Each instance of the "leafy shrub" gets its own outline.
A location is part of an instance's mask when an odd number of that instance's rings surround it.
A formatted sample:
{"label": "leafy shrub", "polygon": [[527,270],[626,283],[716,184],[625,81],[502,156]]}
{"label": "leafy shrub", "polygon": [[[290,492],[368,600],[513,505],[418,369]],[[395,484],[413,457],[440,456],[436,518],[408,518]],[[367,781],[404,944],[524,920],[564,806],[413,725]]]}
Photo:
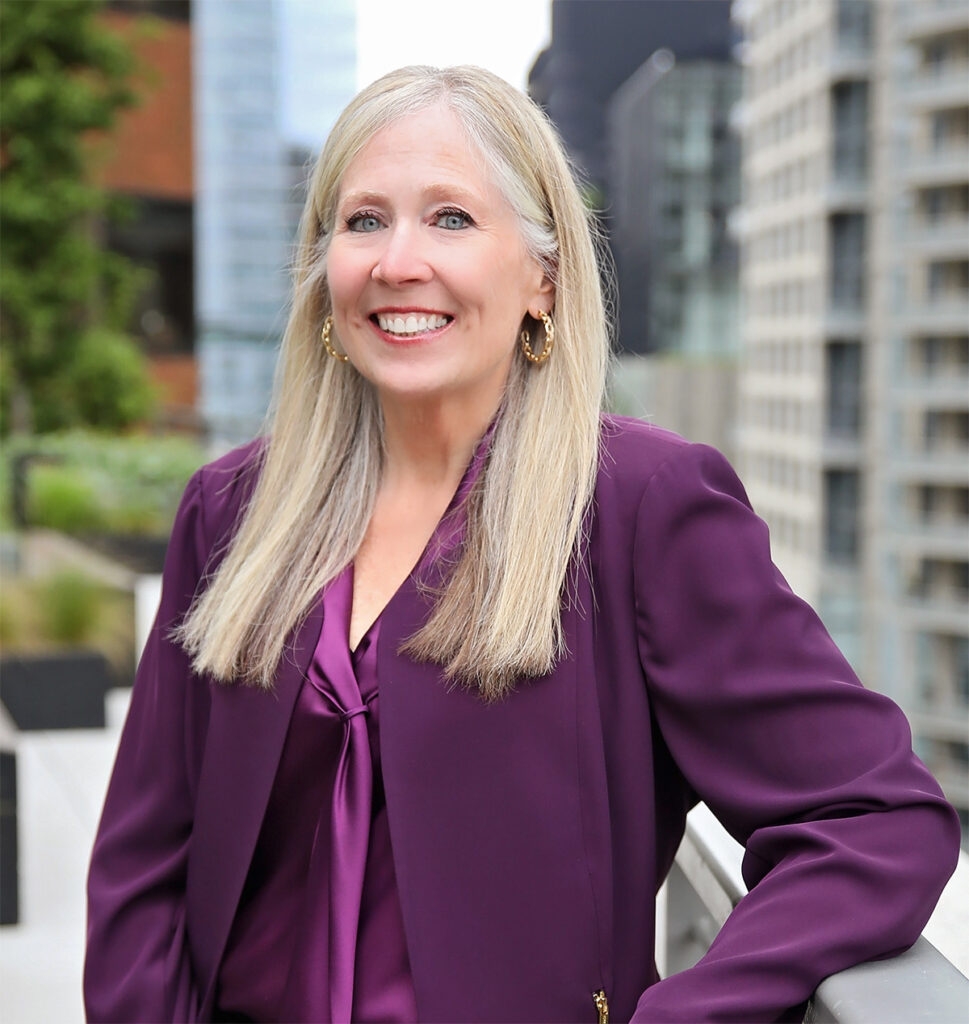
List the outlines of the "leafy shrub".
{"label": "leafy shrub", "polygon": [[19,576],[5,577],[0,602],[0,646],[4,653],[32,654],[79,647],[102,652],[115,668],[119,678],[130,678],[135,668],[134,600],[132,592],[105,586],[73,569],[63,569],[38,579]]}
{"label": "leafy shrub", "polygon": [[37,592],[44,633],[54,643],[72,646],[89,642],[99,622],[102,602],[101,588],[87,577],[75,571],[62,571],[38,583]]}
{"label": "leafy shrub", "polygon": [[5,586],[4,592],[0,592],[0,647],[7,648],[16,642],[23,629],[21,605]]}
{"label": "leafy shrub", "polygon": [[105,523],[96,492],[90,482],[66,467],[43,465],[31,469],[28,503],[28,519],[34,525],[69,533],[76,533],[101,529]]}
{"label": "leafy shrub", "polygon": [[82,336],[69,372],[71,390],[81,421],[99,428],[120,429],[146,419],[154,406],[155,396],[148,374],[146,360],[130,337],[99,327],[88,331]]}
{"label": "leafy shrub", "polygon": [[[46,525],[72,533],[104,531],[164,537],[169,532],[180,497],[191,474],[205,459],[205,451],[195,442],[181,437],[113,436],[82,432],[74,432],[36,437],[12,437],[4,447],[2,472],[5,496],[9,496],[10,461],[23,451],[58,460],[55,465],[31,465],[28,471],[28,520],[31,525]],[[44,492],[48,480],[69,478],[78,496],[72,511],[52,520]],[[61,508],[70,501],[55,498],[53,504]],[[9,520],[8,510],[0,518]]]}

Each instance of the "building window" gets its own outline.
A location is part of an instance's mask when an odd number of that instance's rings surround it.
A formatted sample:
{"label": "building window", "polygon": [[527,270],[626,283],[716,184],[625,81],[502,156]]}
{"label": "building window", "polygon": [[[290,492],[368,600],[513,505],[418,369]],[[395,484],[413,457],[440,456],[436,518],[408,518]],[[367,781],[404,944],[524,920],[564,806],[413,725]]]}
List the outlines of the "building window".
{"label": "building window", "polygon": [[953,636],[951,640],[955,695],[964,702],[969,702],[969,637],[959,636]]}
{"label": "building window", "polygon": [[825,534],[825,554],[831,562],[844,565],[857,565],[859,553],[859,527],[860,475],[856,470],[828,469],[824,475]]}
{"label": "building window", "polygon": [[850,51],[867,50],[871,39],[871,9],[870,0],[837,0],[837,35],[839,46]]}
{"label": "building window", "polygon": [[834,214],[829,221],[830,256],[829,267],[829,287],[831,306],[836,309],[855,311],[863,307],[865,295],[865,216],[857,213]]}
{"label": "building window", "polygon": [[827,430],[832,437],[854,439],[858,437],[861,429],[861,343],[853,341],[837,341],[826,346],[826,362]]}
{"label": "building window", "polygon": [[834,127],[833,152],[833,172],[836,179],[855,182],[863,180],[867,172],[868,154],[868,84],[863,81],[845,81],[836,83],[831,91],[832,119]]}

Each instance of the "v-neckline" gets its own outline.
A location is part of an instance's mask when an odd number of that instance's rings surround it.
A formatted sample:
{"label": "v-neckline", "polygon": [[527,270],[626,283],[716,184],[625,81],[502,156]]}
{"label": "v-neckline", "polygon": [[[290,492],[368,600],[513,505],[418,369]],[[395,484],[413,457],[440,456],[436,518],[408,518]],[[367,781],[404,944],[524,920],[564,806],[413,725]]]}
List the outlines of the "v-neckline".
{"label": "v-neckline", "polygon": [[466,523],[465,515],[459,518],[455,515],[462,507],[481,473],[489,445],[499,418],[497,415],[475,447],[470,460],[445,510],[435,525],[422,550],[411,568],[363,633],[355,646],[350,646],[350,629],[353,611],[355,564],[352,560],[337,579],[341,580],[347,575],[348,596],[344,634],[351,657],[355,656],[366,638],[374,631],[386,609],[413,577],[427,565],[433,564],[452,551],[462,542]]}

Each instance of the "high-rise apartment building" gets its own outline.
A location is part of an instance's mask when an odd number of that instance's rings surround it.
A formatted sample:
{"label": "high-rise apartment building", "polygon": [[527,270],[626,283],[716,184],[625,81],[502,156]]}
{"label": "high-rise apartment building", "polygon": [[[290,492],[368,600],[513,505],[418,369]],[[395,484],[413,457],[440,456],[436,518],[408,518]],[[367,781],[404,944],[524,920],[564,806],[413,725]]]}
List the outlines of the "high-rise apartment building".
{"label": "high-rise apartment building", "polygon": [[[196,310],[202,415],[214,445],[224,447],[244,441],[259,430],[269,399],[278,345],[284,329],[290,283],[289,272],[295,224],[294,141],[288,137],[283,97],[291,70],[281,58],[280,0],[248,0],[244,3],[228,3],[223,0],[195,0],[192,6],[196,191],[195,222]],[[354,11],[350,0],[333,0],[329,4],[302,10],[322,55],[314,72],[320,130],[324,133],[354,89],[355,60]]]}
{"label": "high-rise apartment building", "polygon": [[733,9],[745,36],[743,100],[735,117],[743,142],[742,207],[738,216],[743,299],[740,464],[754,505],[770,524],[777,561],[795,588],[818,608],[829,629],[869,683],[902,703],[914,725],[917,748],[965,815],[969,806],[967,716],[969,705],[969,3],[965,0],[740,0]]}
{"label": "high-rise apartment building", "polygon": [[904,702],[913,723],[920,751],[966,819],[969,802],[969,445],[969,0],[923,0],[878,5],[875,44],[877,107],[874,113],[874,227],[872,255],[870,337],[880,341],[865,379],[874,400],[875,425],[866,444],[871,481],[864,525],[872,540],[865,591],[878,610],[866,630],[868,661],[887,690]]}

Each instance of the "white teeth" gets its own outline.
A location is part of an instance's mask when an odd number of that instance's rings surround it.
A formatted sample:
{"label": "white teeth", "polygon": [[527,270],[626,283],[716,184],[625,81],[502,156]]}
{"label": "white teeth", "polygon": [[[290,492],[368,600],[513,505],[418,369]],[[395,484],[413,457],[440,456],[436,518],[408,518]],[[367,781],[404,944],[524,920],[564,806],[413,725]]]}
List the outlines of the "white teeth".
{"label": "white teeth", "polygon": [[449,322],[448,317],[437,314],[410,314],[405,317],[401,316],[390,316],[383,314],[377,314],[376,318],[381,329],[389,333],[401,335],[418,334],[441,328]]}

